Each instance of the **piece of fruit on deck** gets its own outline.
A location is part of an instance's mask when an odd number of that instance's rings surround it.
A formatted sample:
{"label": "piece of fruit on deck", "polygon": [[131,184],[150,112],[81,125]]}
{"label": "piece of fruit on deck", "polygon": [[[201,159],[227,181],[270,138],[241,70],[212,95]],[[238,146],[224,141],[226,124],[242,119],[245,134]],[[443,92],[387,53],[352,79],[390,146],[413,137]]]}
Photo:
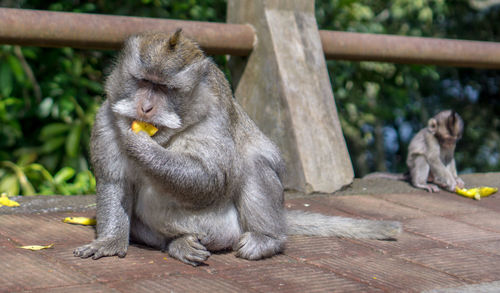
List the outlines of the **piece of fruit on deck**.
{"label": "piece of fruit on deck", "polygon": [[467,189],[465,188],[462,189],[457,187],[456,189],[456,193],[458,194],[469,198],[473,198],[477,200],[481,199],[481,197],[486,197],[497,192],[499,188],[493,187],[480,187]]}
{"label": "piece of fruit on deck", "polygon": [[62,221],[65,223],[75,224],[84,225],[89,225],[91,226],[96,225],[96,219],[92,218],[84,217],[67,217]]}
{"label": "piece of fruit on deck", "polygon": [[45,249],[52,248],[54,244],[49,244],[51,245],[33,245],[21,246],[17,247],[20,248],[35,251]]}
{"label": "piece of fruit on deck", "polygon": [[2,193],[0,196],[0,206],[16,207],[21,205],[18,202],[11,200],[8,198],[6,193]]}
{"label": "piece of fruit on deck", "polygon": [[150,136],[152,136],[159,130],[155,126],[149,123],[141,121],[135,120],[132,123],[131,127],[134,132],[137,133],[140,131],[144,131],[146,133]]}

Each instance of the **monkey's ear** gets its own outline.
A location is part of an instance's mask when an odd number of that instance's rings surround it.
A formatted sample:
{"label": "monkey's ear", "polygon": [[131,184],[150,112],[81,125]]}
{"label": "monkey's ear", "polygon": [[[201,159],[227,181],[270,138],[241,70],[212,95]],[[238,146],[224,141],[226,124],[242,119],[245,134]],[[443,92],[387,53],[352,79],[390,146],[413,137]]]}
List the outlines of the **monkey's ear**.
{"label": "monkey's ear", "polygon": [[437,129],[437,123],[436,119],[432,118],[430,119],[429,119],[427,128],[428,128],[429,131],[433,134],[435,134]]}
{"label": "monkey's ear", "polygon": [[456,110],[451,110],[451,113],[449,118],[451,125],[453,125],[454,126],[456,122],[457,118],[456,114],[457,115],[458,114],[454,111]]}
{"label": "monkey's ear", "polygon": [[175,33],[170,37],[169,42],[169,47],[170,49],[174,49],[178,43],[182,32],[182,29],[180,28],[178,29],[177,29]]}

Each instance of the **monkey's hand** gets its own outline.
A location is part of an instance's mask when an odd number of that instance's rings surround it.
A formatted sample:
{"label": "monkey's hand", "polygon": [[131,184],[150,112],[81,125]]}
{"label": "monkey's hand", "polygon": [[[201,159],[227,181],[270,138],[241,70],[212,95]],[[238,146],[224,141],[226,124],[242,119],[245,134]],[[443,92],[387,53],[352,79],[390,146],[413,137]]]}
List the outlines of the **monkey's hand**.
{"label": "monkey's hand", "polygon": [[424,184],[426,185],[419,186],[419,187],[424,189],[431,193],[438,192],[440,191],[440,189],[437,185],[433,184]]}
{"label": "monkey's hand", "polygon": [[438,186],[446,190],[454,193],[457,185],[457,181],[451,175],[446,178],[439,177],[435,176],[434,181]]}
{"label": "monkey's hand", "polygon": [[128,239],[115,239],[106,238],[102,239],[96,239],[91,243],[77,248],[73,251],[74,256],[84,258],[92,257],[93,260],[98,259],[104,256],[112,256],[116,255],[122,258],[126,256],[128,245]]}
{"label": "monkey's hand", "polygon": [[465,183],[464,182],[461,178],[457,177],[456,180],[456,187],[461,188],[461,189],[465,187]]}
{"label": "monkey's hand", "polygon": [[129,129],[123,137],[123,141],[126,152],[128,154],[135,158],[146,155],[150,152],[148,152],[149,147],[156,143],[149,135],[142,131],[135,133]]}

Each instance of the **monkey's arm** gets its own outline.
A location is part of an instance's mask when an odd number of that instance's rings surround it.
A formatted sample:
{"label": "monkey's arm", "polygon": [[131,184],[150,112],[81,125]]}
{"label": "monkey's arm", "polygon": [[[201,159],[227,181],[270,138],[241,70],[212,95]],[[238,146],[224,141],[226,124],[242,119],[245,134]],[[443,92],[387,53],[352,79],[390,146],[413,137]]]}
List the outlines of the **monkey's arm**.
{"label": "monkey's arm", "polygon": [[130,221],[130,217],[132,200],[128,180],[125,179],[126,159],[120,151],[115,134],[112,128],[107,103],[105,103],[97,115],[92,135],[91,146],[91,154],[94,170],[97,180],[97,239],[91,243],[78,248],[74,251],[74,255],[85,258],[91,256],[95,259],[105,256],[117,255],[123,258],[127,251],[129,241]]}
{"label": "monkey's arm", "polygon": [[434,177],[434,182],[452,192],[455,192],[456,181],[454,176],[446,166],[445,166],[440,157],[440,146],[436,138],[432,134],[427,134],[425,138],[427,146],[428,147],[426,157],[432,173]]}
{"label": "monkey's arm", "polygon": [[466,187],[465,186],[465,184],[463,180],[459,177],[457,173],[456,164],[454,158],[453,158],[450,163],[448,167],[449,170],[455,179],[456,181],[457,187],[462,188]]}
{"label": "monkey's arm", "polygon": [[162,147],[146,134],[141,132],[136,134],[129,130],[124,139],[126,153],[137,162],[140,167],[149,175],[162,182],[168,182],[167,186],[175,197],[184,203],[198,207],[205,207],[217,200],[217,196],[222,197],[224,193],[226,174],[224,169],[227,163],[220,151],[206,142],[197,149],[194,142],[189,145],[190,149],[185,151],[168,149]]}

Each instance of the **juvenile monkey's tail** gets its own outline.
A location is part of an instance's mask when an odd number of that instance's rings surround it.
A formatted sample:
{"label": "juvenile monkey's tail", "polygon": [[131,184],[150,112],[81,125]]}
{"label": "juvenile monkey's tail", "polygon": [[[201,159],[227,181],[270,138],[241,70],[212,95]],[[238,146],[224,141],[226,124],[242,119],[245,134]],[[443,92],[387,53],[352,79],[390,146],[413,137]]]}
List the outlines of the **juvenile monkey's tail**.
{"label": "juvenile monkey's tail", "polygon": [[376,172],[365,175],[364,177],[361,178],[366,179],[371,179],[380,178],[396,180],[407,181],[410,179],[409,173],[397,173],[379,172]]}
{"label": "juvenile monkey's tail", "polygon": [[344,238],[367,239],[395,239],[402,229],[400,222],[388,221],[377,221],[362,219],[356,219],[334,216],[328,216],[321,214],[313,213],[297,210],[286,210],[286,218],[288,231],[287,235],[303,235],[326,236],[335,236]]}

